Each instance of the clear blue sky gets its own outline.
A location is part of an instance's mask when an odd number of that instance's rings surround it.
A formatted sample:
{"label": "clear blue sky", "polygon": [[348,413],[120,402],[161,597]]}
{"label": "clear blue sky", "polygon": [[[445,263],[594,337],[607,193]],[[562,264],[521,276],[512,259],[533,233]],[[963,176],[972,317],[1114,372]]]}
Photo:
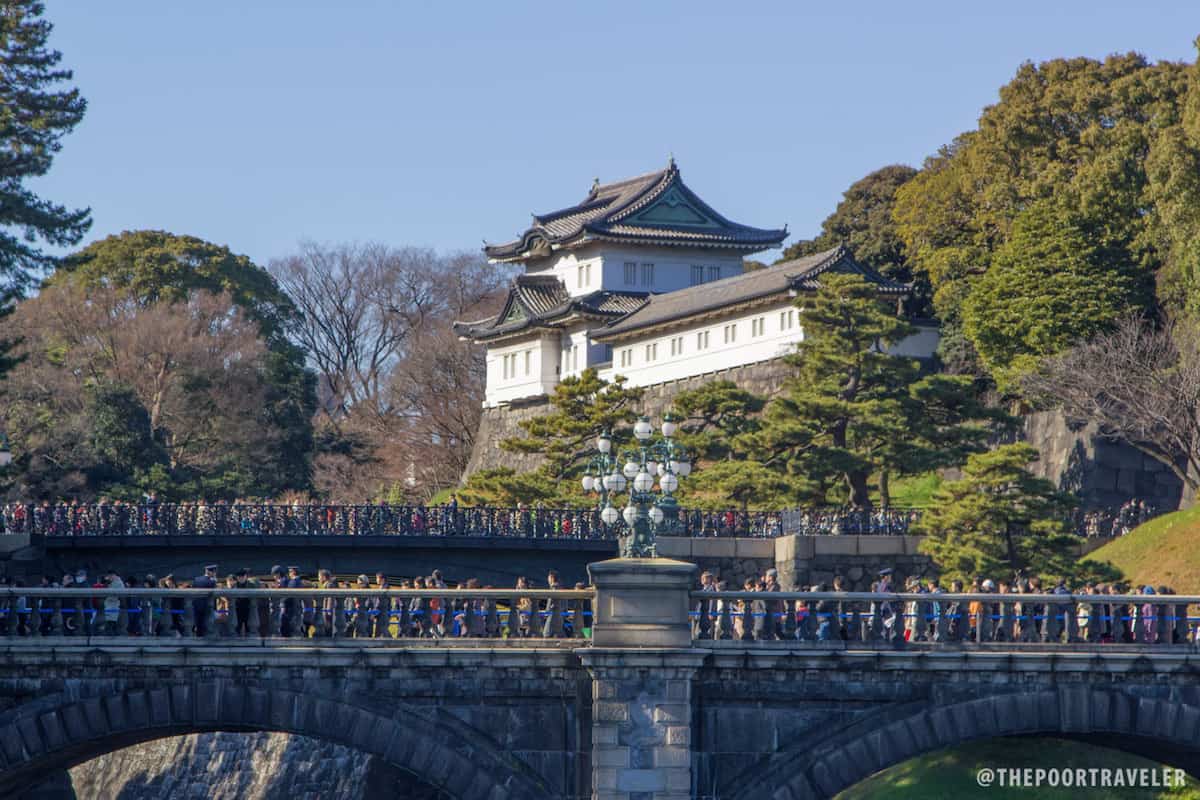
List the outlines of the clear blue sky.
{"label": "clear blue sky", "polygon": [[689,185],[730,218],[767,228],[788,223],[794,237],[813,235],[849,183],[884,163],[914,164],[973,124],[1023,60],[1138,50],[1154,60],[1195,60],[1192,40],[1200,31],[1200,8],[1193,2],[1161,3],[1098,0],[985,3],[971,2],[495,2],[206,0],[200,3],[118,0],[48,0],[47,16],[56,26],[52,40],[90,103],[87,116],[37,189],[55,202],[93,207],[95,223],[88,241],[125,229],[160,228],[210,239],[264,263],[308,239],[326,242],[369,240],[459,250],[506,239],[525,227],[530,212],[551,210],[581,199],[595,175],[607,181],[659,168],[673,152]]}

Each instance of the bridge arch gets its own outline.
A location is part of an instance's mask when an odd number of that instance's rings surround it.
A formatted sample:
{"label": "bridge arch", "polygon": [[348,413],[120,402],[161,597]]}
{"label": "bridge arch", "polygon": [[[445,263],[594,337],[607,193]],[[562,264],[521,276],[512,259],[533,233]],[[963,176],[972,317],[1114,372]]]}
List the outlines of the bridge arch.
{"label": "bridge arch", "polygon": [[91,693],[68,680],[64,691],[34,698],[0,715],[0,797],[11,796],[46,776],[104,754],[146,741],[185,734],[217,731],[290,733],[341,744],[369,753],[462,800],[485,798],[489,800],[548,800],[554,795],[530,768],[492,745],[486,737],[445,712],[425,712],[379,703],[373,707],[362,699],[219,678],[167,684],[160,688],[120,689]]}
{"label": "bridge arch", "polygon": [[923,754],[978,739],[1012,736],[1052,736],[1086,741],[1148,757],[1195,772],[1200,763],[1200,706],[1175,700],[1141,696],[1121,691],[1080,686],[1024,692],[1016,691],[945,704],[918,702],[892,705],[856,721],[833,736],[824,731],[819,743],[811,742],[776,754],[767,769],[758,768],[730,783],[738,788],[733,800],[749,800],[766,797],[775,800],[819,800],[829,798],[877,772]]}

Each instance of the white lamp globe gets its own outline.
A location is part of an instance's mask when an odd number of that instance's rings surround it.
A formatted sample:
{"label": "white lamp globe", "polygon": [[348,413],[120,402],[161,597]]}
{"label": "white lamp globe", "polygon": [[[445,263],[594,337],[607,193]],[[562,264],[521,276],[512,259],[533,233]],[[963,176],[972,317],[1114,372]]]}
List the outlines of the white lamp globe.
{"label": "white lamp globe", "polygon": [[623,473],[627,479],[633,479],[640,470],[640,466],[636,462],[628,461],[623,468]]}
{"label": "white lamp globe", "polygon": [[661,426],[661,431],[664,437],[668,438],[674,435],[677,429],[677,425],[675,422],[665,418]]}
{"label": "white lamp globe", "polygon": [[618,477],[616,473],[611,473],[604,476],[601,481],[604,488],[610,491],[614,491],[615,479]]}
{"label": "white lamp globe", "polygon": [[634,427],[634,436],[640,441],[646,441],[652,434],[653,430],[648,417],[643,417],[638,420]]}
{"label": "white lamp globe", "polygon": [[659,466],[658,462],[649,459],[646,463],[646,471],[653,476],[659,474]]}
{"label": "white lamp globe", "polygon": [[599,452],[606,454],[611,451],[611,439],[603,434],[596,440],[596,445]]}
{"label": "white lamp globe", "polygon": [[678,480],[673,473],[667,473],[660,478],[660,485],[662,490],[667,493],[673,493],[678,487]]}
{"label": "white lamp globe", "polygon": [[691,471],[691,464],[687,461],[681,461],[676,463],[676,468],[671,471],[682,477],[687,477]]}
{"label": "white lamp globe", "polygon": [[649,512],[649,516],[652,522],[656,525],[661,524],[664,518],[664,512],[657,506],[653,506]]}
{"label": "white lamp globe", "polygon": [[659,476],[663,475],[667,472],[668,466],[665,462],[656,462],[656,471]]}
{"label": "white lamp globe", "polygon": [[617,522],[620,515],[616,508],[609,504],[601,512],[601,518],[604,524],[611,526]]}
{"label": "white lamp globe", "polygon": [[631,504],[626,506],[622,513],[623,518],[627,525],[631,527],[635,525],[638,515],[638,511],[636,507]]}
{"label": "white lamp globe", "polygon": [[584,492],[590,492],[595,488],[593,476],[585,474],[581,480],[581,484]]}
{"label": "white lamp globe", "polygon": [[641,492],[648,492],[653,486],[654,480],[650,473],[642,471],[638,473],[633,482],[634,490]]}
{"label": "white lamp globe", "polygon": [[612,479],[612,485],[609,487],[611,491],[619,493],[624,491],[626,488],[627,482],[624,476],[614,471],[610,476]]}

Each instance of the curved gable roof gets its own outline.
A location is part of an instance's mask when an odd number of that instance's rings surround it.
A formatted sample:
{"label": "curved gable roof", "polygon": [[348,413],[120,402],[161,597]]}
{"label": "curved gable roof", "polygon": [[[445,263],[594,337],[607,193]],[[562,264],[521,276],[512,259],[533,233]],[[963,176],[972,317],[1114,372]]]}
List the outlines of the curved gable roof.
{"label": "curved gable roof", "polygon": [[534,215],[532,225],[516,240],[503,244],[485,246],[485,253],[496,261],[519,261],[546,254],[553,248],[568,248],[597,240],[608,240],[651,245],[719,247],[754,252],[776,246],[788,235],[786,229],[760,229],[730,221],[717,212],[683,183],[673,159],[667,169],[608,184],[595,183],[585,198],[576,205],[546,214]]}

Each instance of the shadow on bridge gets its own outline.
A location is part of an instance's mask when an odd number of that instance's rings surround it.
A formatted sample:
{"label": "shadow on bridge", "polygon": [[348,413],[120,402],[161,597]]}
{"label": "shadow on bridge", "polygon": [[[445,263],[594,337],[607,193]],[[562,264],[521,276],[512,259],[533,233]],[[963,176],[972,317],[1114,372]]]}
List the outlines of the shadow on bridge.
{"label": "shadow on bridge", "polygon": [[1011,691],[957,702],[931,705],[928,700],[888,705],[842,726],[821,726],[733,779],[719,796],[742,800],[770,797],[779,800],[818,800],[831,797],[878,772],[930,752],[978,740],[1001,737],[1050,737],[1074,740],[1131,753],[1184,770],[1191,775],[1200,774],[1200,755],[1195,748],[1200,727],[1200,705],[1080,685],[1030,692]]}
{"label": "shadow on bridge", "polygon": [[515,755],[453,713],[437,707],[386,703],[368,693],[354,694],[335,681],[275,679],[246,680],[204,677],[203,670],[193,670],[191,678],[166,682],[156,687],[128,687],[115,680],[66,681],[60,690],[31,699],[0,716],[0,797],[17,797],[24,790],[69,767],[142,742],[186,734],[221,731],[290,733],[353,747],[460,800],[518,800],[562,797],[564,788],[553,786]]}

